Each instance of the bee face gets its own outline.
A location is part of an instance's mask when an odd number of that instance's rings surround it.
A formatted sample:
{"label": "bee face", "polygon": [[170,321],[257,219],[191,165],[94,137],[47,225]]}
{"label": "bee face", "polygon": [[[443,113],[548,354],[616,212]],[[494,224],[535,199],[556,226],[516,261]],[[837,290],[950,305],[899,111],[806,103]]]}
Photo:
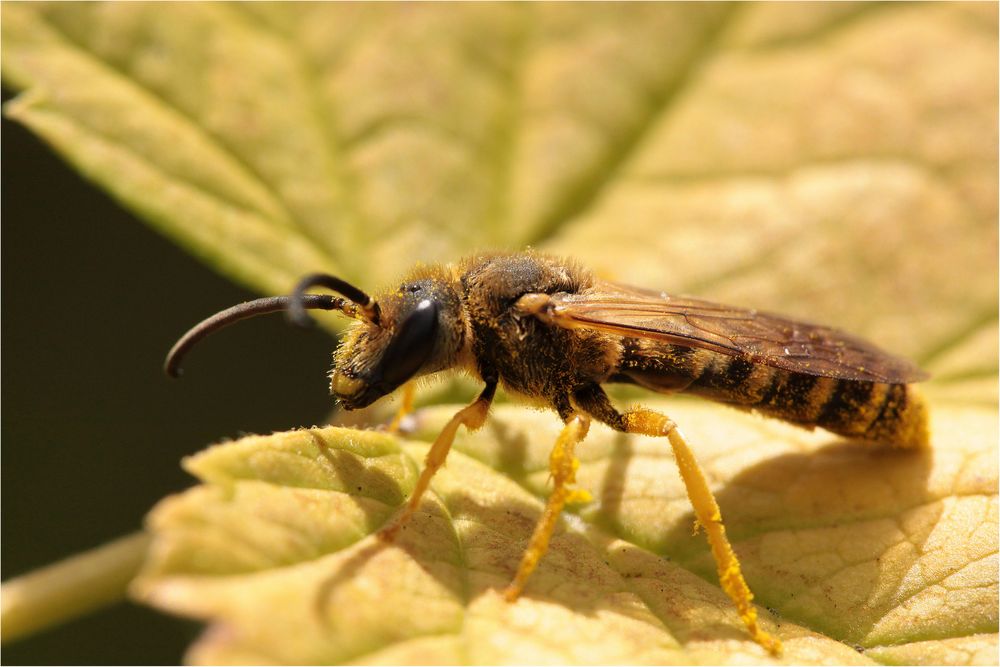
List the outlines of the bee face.
{"label": "bee face", "polygon": [[438,371],[454,366],[464,340],[461,312],[461,301],[453,289],[442,281],[430,278],[405,282],[397,291],[378,298],[382,314],[380,326],[361,321],[353,327],[335,354],[331,380],[331,392],[348,410],[361,408],[390,393],[413,377]]}

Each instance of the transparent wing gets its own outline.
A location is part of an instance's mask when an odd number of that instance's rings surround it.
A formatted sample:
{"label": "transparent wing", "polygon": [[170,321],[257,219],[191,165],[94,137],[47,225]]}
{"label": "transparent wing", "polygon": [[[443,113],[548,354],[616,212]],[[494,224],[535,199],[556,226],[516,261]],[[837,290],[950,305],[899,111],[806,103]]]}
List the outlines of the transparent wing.
{"label": "transparent wing", "polygon": [[864,340],[833,328],[792,320],[775,314],[745,309],[613,283],[601,283],[585,294],[552,294],[554,321],[564,326],[589,328],[628,337],[660,340],[679,345],[706,349],[781,369],[818,376],[849,380],[894,383],[908,383],[925,379],[929,376],[909,361],[892,355]]}

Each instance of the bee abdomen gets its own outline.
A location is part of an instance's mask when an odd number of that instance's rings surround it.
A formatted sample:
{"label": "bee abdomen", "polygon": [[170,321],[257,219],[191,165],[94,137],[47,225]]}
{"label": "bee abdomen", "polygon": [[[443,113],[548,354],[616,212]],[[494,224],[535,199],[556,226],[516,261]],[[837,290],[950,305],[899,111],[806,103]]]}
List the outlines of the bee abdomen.
{"label": "bee abdomen", "polygon": [[682,391],[790,422],[808,428],[817,426],[846,437],[904,446],[924,446],[928,441],[927,411],[921,396],[914,385],[845,380],[780,369],[749,360],[708,351],[636,339],[625,339],[617,381],[627,380],[658,392]]}
{"label": "bee abdomen", "polygon": [[818,416],[816,425],[845,436],[907,447],[926,445],[929,437],[926,406],[916,386],[904,384],[892,384],[845,380],[840,380]]}
{"label": "bee abdomen", "polygon": [[837,434],[848,437],[903,446],[921,446],[927,444],[927,412],[921,396],[913,385],[845,380],[783,370],[741,359],[719,355],[707,362],[686,390],[691,393],[754,411],[806,427],[818,426]]}
{"label": "bee abdomen", "polygon": [[707,365],[688,389],[691,393],[759,412],[768,416],[778,418],[808,427],[816,425],[824,403],[831,392],[837,380],[782,370],[745,360],[720,355]]}

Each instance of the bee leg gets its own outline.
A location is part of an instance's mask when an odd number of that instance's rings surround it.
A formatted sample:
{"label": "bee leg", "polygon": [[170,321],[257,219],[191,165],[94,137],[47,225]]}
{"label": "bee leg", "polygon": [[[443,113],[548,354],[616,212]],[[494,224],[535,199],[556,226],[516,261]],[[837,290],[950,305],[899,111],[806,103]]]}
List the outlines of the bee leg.
{"label": "bee leg", "polygon": [[739,562],[726,536],[720,510],[703,473],[687,443],[674,422],[664,415],[648,409],[638,408],[621,415],[625,431],[651,436],[666,436],[672,446],[679,469],[698,522],[705,530],[718,571],[721,586],[733,601],[742,620],[755,641],[776,656],[781,650],[781,642],[758,626],[756,610],[752,604],[753,596],[743,577]]}
{"label": "bee leg", "polygon": [[720,510],[703,473],[687,443],[674,422],[664,415],[648,409],[638,408],[622,414],[613,406],[604,390],[596,383],[578,388],[573,395],[575,402],[595,418],[620,431],[657,437],[666,436],[672,446],[678,466],[699,525],[704,527],[717,567],[721,586],[734,603],[741,618],[754,640],[771,653],[777,655],[781,650],[781,642],[758,627],[756,610],[751,603],[753,596],[743,578],[739,562],[726,536]]}
{"label": "bee leg", "polygon": [[546,552],[558,518],[565,504],[569,502],[585,502],[590,500],[590,494],[582,490],[567,488],[575,482],[575,473],[580,463],[574,456],[574,447],[585,438],[589,429],[590,419],[586,414],[574,413],[568,417],[551,453],[549,465],[554,487],[541,517],[536,525],[528,546],[523,555],[515,576],[504,592],[505,599],[509,602],[515,601],[523,591],[528,579]]}
{"label": "bee leg", "polygon": [[400,427],[404,419],[414,411],[415,386],[415,382],[411,380],[404,385],[402,391],[402,402],[393,419],[387,427],[388,432],[394,434],[400,432]]}
{"label": "bee leg", "polygon": [[379,537],[386,540],[391,540],[419,506],[422,498],[428,487],[433,476],[445,461],[459,427],[464,425],[471,430],[476,430],[484,424],[497,387],[496,380],[488,380],[487,385],[476,400],[455,414],[438,435],[425,458],[425,466],[419,477],[412,494],[402,514],[397,520],[379,532]]}

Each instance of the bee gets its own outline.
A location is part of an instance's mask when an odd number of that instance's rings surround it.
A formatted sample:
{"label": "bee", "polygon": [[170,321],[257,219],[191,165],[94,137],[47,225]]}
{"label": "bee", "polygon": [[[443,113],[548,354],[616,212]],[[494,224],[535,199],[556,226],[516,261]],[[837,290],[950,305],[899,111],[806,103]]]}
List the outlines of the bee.
{"label": "bee", "polygon": [[[339,278],[320,273],[305,277],[291,295],[256,300],[230,308],[202,322],[182,337],[167,356],[165,371],[176,377],[182,357],[204,335],[247,317],[286,309],[296,321],[308,322],[307,309],[337,310],[356,321],[334,354],[330,393],[348,410],[363,408],[423,375],[462,369],[485,385],[475,401],[457,412],[431,445],[423,471],[403,511],[379,535],[390,540],[418,507],[434,474],[443,464],[459,427],[476,430],[484,424],[497,388],[555,410],[565,424],[550,455],[553,490],[505,595],[510,602],[519,596],[544,553],[565,503],[589,498],[575,483],[575,448],[584,438],[593,418],[621,432],[667,437],[673,450],[699,525],[705,529],[724,589],[753,638],[772,653],[780,652],[780,642],[760,627],[740,565],[726,535],[719,507],[697,462],[676,424],[663,414],[641,407],[619,412],[602,385],[625,382],[659,393],[685,392],[809,428],[819,427],[848,438],[907,447],[922,447],[928,443],[927,408],[913,384],[928,377],[913,364],[839,330],[766,313],[604,281],[574,261],[531,251],[474,255],[454,264],[421,266],[412,271],[396,289],[374,298]],[[328,288],[340,296],[306,293],[316,287]]]}

